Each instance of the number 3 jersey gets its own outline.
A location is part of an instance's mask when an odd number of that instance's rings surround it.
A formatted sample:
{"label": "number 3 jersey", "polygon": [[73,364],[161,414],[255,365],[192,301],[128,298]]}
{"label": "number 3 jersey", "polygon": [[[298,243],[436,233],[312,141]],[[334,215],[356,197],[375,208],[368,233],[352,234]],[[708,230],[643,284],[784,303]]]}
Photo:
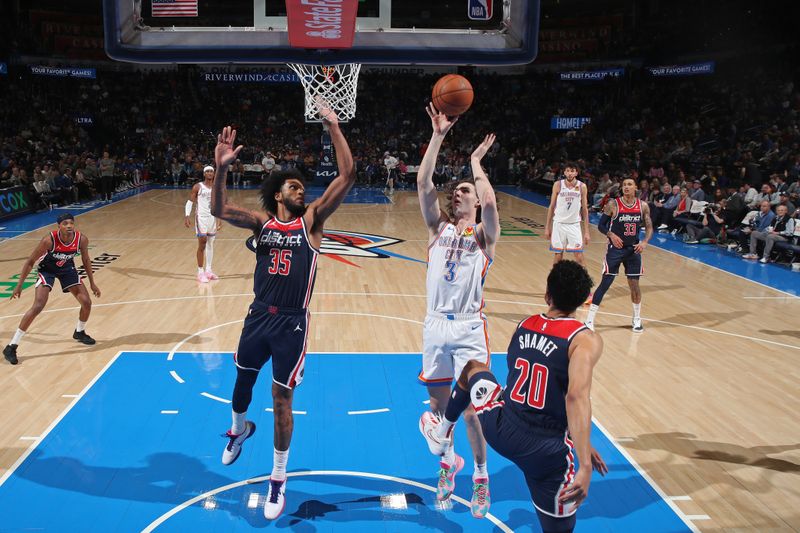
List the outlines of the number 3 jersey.
{"label": "number 3 jersey", "polygon": [[510,342],[507,353],[508,375],[504,396],[506,410],[511,412],[511,417],[522,425],[564,431],[568,428],[565,398],[569,387],[569,347],[576,334],[587,328],[584,323],[572,318],[549,318],[542,314],[528,318],[520,323]]}
{"label": "number 3 jersey", "polygon": [[256,240],[256,250],[257,260],[254,276],[254,286],[255,300],[278,309],[298,310],[307,308],[313,291],[317,260],[319,251],[310,244],[306,227],[303,218],[299,217],[287,222],[283,222],[273,217],[266,222]]}
{"label": "number 3 jersey", "polygon": [[460,234],[453,223],[445,222],[437,238],[430,245],[428,250],[427,287],[427,313],[454,314],[473,314],[481,312],[484,305],[483,298],[483,286],[487,272],[492,261],[485,252],[478,241],[476,225],[469,226]]}

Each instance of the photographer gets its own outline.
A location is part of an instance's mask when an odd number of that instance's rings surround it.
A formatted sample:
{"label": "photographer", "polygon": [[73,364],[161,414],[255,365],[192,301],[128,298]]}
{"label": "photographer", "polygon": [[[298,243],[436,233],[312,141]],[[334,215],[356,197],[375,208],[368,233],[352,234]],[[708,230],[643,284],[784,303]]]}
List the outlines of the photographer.
{"label": "photographer", "polygon": [[691,224],[686,224],[687,239],[685,242],[688,244],[696,244],[702,239],[712,239],[716,240],[721,231],[724,224],[724,219],[720,217],[723,205],[707,204],[703,212],[702,223],[702,227],[698,227]]}

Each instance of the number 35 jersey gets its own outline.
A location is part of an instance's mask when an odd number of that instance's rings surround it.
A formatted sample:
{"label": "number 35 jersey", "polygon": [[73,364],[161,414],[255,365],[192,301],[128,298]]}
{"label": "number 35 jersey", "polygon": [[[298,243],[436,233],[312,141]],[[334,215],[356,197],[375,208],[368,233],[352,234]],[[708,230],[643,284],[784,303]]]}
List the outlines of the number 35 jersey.
{"label": "number 35 jersey", "polygon": [[541,314],[532,316],[520,323],[510,342],[507,353],[508,377],[504,393],[505,407],[515,421],[522,425],[564,431],[568,428],[565,398],[569,387],[569,347],[575,335],[587,328],[585,324],[573,318],[550,318]]}
{"label": "number 35 jersey", "polygon": [[483,297],[483,286],[488,269],[492,262],[479,243],[477,237],[477,225],[468,226],[460,235],[455,225],[445,221],[438,236],[429,246],[427,276],[427,313],[454,314],[473,314],[481,312],[484,306]]}
{"label": "number 35 jersey", "polygon": [[278,309],[297,310],[308,308],[315,280],[316,267],[319,251],[310,244],[306,227],[303,218],[299,217],[287,222],[283,222],[273,217],[266,222],[256,240],[256,250],[257,260],[254,276],[254,286],[255,300]]}

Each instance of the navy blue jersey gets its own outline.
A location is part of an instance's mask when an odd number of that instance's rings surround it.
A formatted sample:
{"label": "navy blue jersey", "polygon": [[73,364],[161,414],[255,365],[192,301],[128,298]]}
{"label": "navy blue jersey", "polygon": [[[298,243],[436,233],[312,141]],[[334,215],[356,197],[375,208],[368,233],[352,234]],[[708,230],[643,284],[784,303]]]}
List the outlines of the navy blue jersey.
{"label": "navy blue jersey", "polygon": [[632,206],[628,206],[624,203],[622,198],[615,199],[617,206],[617,212],[611,221],[610,231],[614,233],[621,238],[623,242],[623,246],[633,246],[639,243],[639,234],[643,221],[640,200],[637,198]]}
{"label": "navy blue jersey", "polygon": [[282,309],[304,309],[308,307],[314,284],[318,251],[310,245],[303,217],[299,217],[287,222],[282,222],[273,217],[266,222],[257,238],[256,252],[257,260],[254,276],[254,286],[255,300],[264,304]]}
{"label": "navy blue jersey", "polygon": [[507,352],[508,376],[504,395],[506,400],[505,407],[513,413],[513,418],[528,426],[563,431],[568,428],[565,398],[568,390],[569,346],[575,335],[586,328],[585,324],[573,318],[563,318],[551,319],[542,314],[532,316],[521,322],[512,338]]}
{"label": "navy blue jersey", "polygon": [[42,271],[57,273],[67,270],[74,270],[75,268],[73,257],[79,252],[81,235],[80,232],[75,232],[72,242],[68,243],[64,243],[60,238],[59,231],[54,231],[50,234],[52,243],[51,248],[37,261],[38,269]]}

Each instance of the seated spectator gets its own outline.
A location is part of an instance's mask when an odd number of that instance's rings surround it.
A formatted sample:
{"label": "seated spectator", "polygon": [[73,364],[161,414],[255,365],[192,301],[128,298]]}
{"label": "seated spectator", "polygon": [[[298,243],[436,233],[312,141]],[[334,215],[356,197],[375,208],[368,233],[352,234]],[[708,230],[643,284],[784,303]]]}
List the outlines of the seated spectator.
{"label": "seated spectator", "polygon": [[702,188],[702,184],[700,180],[695,179],[692,183],[692,188],[690,192],[690,197],[692,201],[706,201],[706,197],[705,193]]}
{"label": "seated spectator", "polygon": [[671,187],[667,184],[660,187],[651,197],[651,201],[648,203],[650,208],[651,218],[654,227],[656,228],[660,227],[662,218],[664,217],[664,205],[671,195]]}
{"label": "seated spectator", "polygon": [[754,210],[758,209],[759,202],[757,201],[758,191],[749,184],[750,183],[745,182],[740,188],[740,193],[742,193],[746,207],[750,209]]}
{"label": "seated spectator", "polygon": [[672,223],[673,214],[676,209],[681,199],[680,190],[681,190],[679,186],[675,185],[671,189],[670,193],[663,205],[660,212],[659,224],[656,227],[659,232],[668,232],[669,228]]}
{"label": "seated spectator", "polygon": [[672,228],[672,234],[676,233],[681,225],[674,220],[676,218],[682,215],[687,218],[691,212],[691,208],[693,201],[689,195],[689,191],[687,187],[681,187],[679,195],[679,199],[676,208],[671,215],[670,227]]}
{"label": "seated spectator", "polygon": [[704,209],[702,219],[702,226],[698,227],[691,224],[686,225],[686,230],[688,238],[685,242],[688,244],[696,244],[703,239],[709,239],[716,240],[720,234],[724,224],[724,220],[720,215],[724,205],[719,205],[714,208],[709,205]]}
{"label": "seated spectator", "polygon": [[791,217],[795,213],[796,209],[796,204],[791,201],[789,195],[787,191],[779,192],[779,203],[777,207],[782,205],[787,208],[787,212]]}
{"label": "seated spectator", "polygon": [[764,251],[760,261],[762,263],[768,263],[775,242],[782,241],[787,241],[794,236],[795,220],[788,214],[785,205],[779,205],[771,223],[765,231],[752,231],[750,237],[750,253],[743,256],[743,259],[758,259],[757,251],[758,241],[765,241]]}
{"label": "seated spectator", "polygon": [[594,206],[598,205],[602,198],[607,195],[612,185],[612,181],[611,180],[608,172],[604,172],[601,177],[597,187],[597,189],[592,199],[592,205]]}
{"label": "seated spectator", "polygon": [[768,183],[762,184],[761,192],[756,197],[756,201],[757,205],[760,205],[762,201],[768,201],[772,207],[779,203],[779,195],[773,192],[773,187]]}

